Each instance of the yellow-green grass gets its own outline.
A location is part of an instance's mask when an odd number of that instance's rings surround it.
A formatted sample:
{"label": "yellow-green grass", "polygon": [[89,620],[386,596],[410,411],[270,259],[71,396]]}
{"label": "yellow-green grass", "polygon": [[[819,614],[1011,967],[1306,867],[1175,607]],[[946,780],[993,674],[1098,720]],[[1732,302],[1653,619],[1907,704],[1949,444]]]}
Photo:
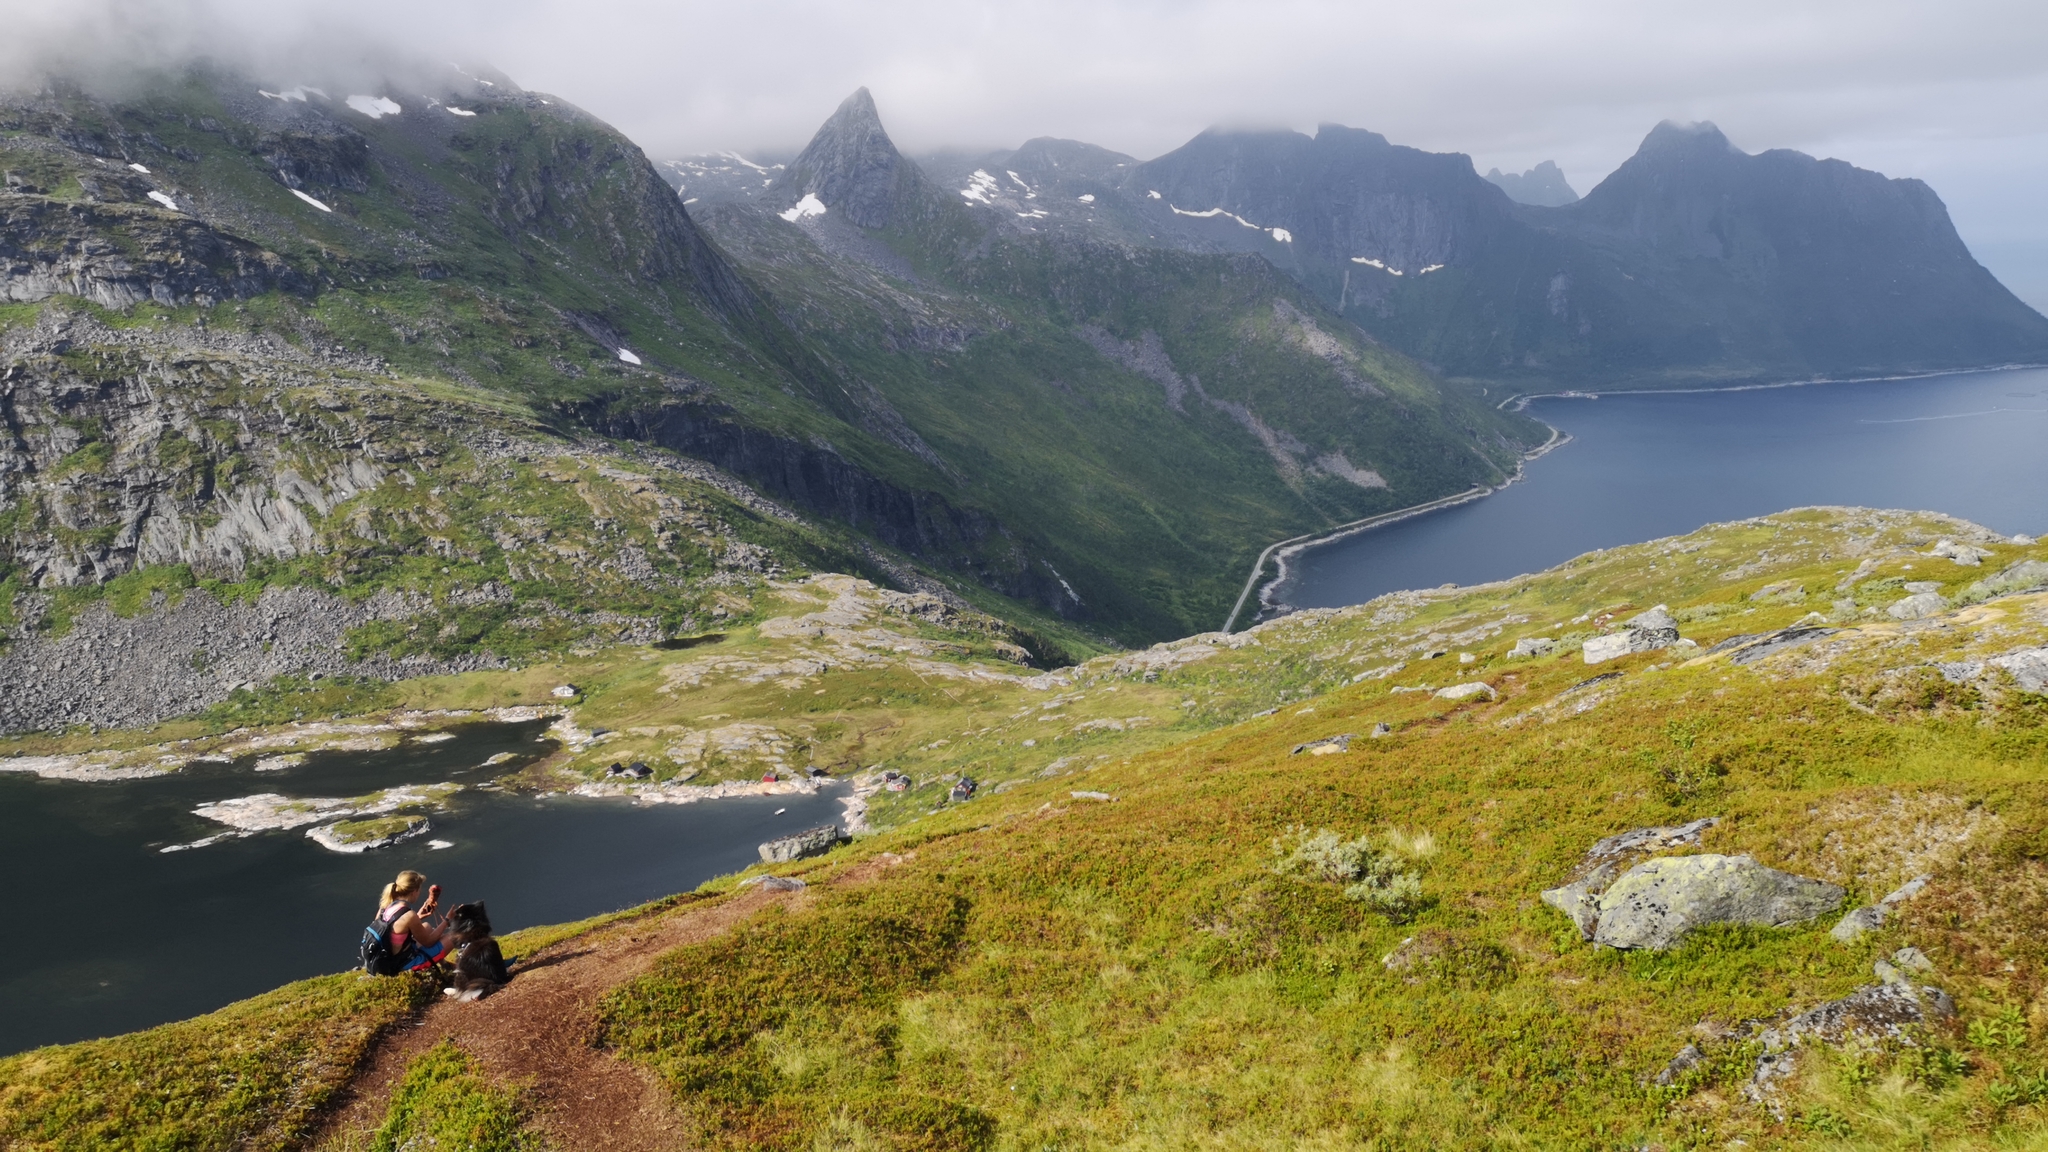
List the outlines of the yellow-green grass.
{"label": "yellow-green grass", "polygon": [[294,1147],[309,1133],[309,1125],[384,1030],[418,1011],[438,990],[414,979],[377,979],[344,974],[304,980],[197,1018],[119,1037],[40,1049],[0,1060],[0,1147],[25,1150],[204,1149],[278,1149]]}
{"label": "yellow-green grass", "polygon": [[369,1141],[370,1152],[410,1152],[415,1149],[459,1149],[463,1152],[534,1152],[549,1145],[526,1125],[530,1111],[517,1088],[493,1083],[479,1073],[473,1060],[451,1041],[444,1041],[413,1059],[394,1092],[386,1118]]}

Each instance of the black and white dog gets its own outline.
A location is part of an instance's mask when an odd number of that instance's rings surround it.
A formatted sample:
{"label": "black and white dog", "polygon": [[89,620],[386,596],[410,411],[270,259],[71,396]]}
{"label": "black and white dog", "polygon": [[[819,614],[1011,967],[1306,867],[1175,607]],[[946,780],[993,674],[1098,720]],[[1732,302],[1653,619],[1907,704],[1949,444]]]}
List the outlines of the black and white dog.
{"label": "black and white dog", "polygon": [[510,974],[497,942],[492,936],[486,908],[482,902],[460,904],[450,911],[447,922],[450,939],[461,946],[455,962],[451,986],[444,993],[463,1001],[477,1000],[487,996],[509,981]]}

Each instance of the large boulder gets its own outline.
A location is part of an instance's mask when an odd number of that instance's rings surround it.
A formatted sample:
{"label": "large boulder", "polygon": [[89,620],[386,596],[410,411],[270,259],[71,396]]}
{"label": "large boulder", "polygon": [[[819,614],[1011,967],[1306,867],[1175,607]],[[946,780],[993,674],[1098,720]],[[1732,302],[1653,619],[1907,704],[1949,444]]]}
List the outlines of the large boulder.
{"label": "large boulder", "polygon": [[1846,891],[1835,885],[1769,868],[1746,855],[1701,854],[1648,860],[1634,867],[1606,888],[1599,898],[1599,919],[1593,942],[1621,949],[1670,949],[1696,928],[1719,924],[1785,926],[1811,920],[1840,906]]}
{"label": "large boulder", "polygon": [[1590,665],[1631,654],[1668,648],[1678,644],[1681,639],[1676,619],[1671,616],[1666,606],[1661,604],[1628,621],[1616,632],[1589,639],[1581,646],[1585,662]]}
{"label": "large boulder", "polygon": [[1677,826],[1656,826],[1639,828],[1609,836],[1595,843],[1561,886],[1540,893],[1544,902],[1562,911],[1574,921],[1585,940],[1592,941],[1600,916],[1599,898],[1609,885],[1632,865],[1654,854],[1675,848],[1697,846],[1704,832],[1719,823],[1720,817],[1708,817]]}
{"label": "large boulder", "polygon": [[784,863],[825,853],[848,837],[836,824],[810,829],[758,845],[759,855],[765,863]]}
{"label": "large boulder", "polygon": [[1888,615],[1898,620],[1917,620],[1939,615],[1950,607],[1947,600],[1934,590],[1911,591],[1914,586],[1909,584],[1908,588],[1911,594],[1889,606],[1886,610]]}

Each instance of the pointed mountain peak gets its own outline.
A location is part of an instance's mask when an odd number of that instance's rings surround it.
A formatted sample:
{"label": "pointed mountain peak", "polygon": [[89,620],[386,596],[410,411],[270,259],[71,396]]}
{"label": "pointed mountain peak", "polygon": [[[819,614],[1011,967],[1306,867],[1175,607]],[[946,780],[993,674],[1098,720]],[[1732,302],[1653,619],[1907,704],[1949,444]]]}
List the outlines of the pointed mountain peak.
{"label": "pointed mountain peak", "polygon": [[770,191],[770,200],[791,206],[785,218],[795,219],[821,213],[836,213],[854,224],[870,228],[887,227],[893,218],[900,171],[908,165],[887,135],[870,92],[863,86],[842,102]]}
{"label": "pointed mountain peak", "polygon": [[837,130],[842,132],[851,130],[879,132],[886,138],[875,103],[869,90],[864,86],[857,89],[840,104],[825,126],[825,130]]}

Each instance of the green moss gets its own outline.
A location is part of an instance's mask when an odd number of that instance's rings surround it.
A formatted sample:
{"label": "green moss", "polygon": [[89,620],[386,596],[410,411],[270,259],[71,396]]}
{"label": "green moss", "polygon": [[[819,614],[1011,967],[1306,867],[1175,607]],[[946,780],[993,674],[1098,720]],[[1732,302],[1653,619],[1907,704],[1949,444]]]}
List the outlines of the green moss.
{"label": "green moss", "polygon": [[412,1060],[394,1094],[385,1120],[370,1143],[374,1152],[410,1152],[415,1149],[461,1149],[467,1152],[528,1152],[549,1146],[526,1125],[528,1110],[517,1090],[493,1084],[479,1073],[473,1060],[451,1041],[444,1041]]}

